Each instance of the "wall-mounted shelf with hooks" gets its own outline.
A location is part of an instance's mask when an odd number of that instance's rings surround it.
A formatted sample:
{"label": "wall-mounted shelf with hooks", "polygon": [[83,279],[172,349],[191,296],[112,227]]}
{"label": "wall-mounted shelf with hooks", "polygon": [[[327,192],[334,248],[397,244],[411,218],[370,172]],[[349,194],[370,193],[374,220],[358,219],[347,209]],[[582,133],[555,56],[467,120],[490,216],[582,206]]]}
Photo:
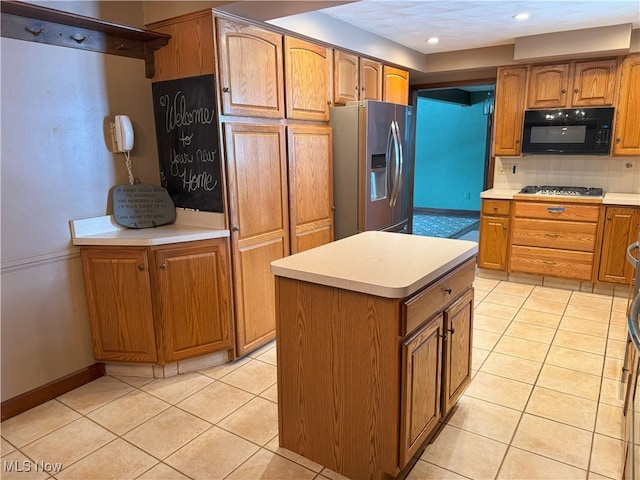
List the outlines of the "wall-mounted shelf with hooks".
{"label": "wall-mounted shelf with hooks", "polygon": [[154,60],[154,51],[166,45],[171,37],[168,35],[62,11],[17,1],[1,1],[1,36],[9,38],[93,51],[141,59],[145,59],[145,76],[150,79],[155,75]]}

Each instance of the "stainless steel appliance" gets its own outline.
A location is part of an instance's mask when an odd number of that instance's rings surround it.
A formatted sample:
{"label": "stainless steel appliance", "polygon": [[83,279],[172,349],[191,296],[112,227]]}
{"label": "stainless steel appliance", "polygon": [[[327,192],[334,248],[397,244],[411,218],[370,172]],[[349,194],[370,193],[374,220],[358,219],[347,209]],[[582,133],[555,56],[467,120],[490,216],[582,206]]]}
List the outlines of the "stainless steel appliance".
{"label": "stainless steel appliance", "polygon": [[379,230],[411,233],[413,150],[412,138],[413,126],[413,107],[378,101],[349,102],[346,106],[330,108],[330,123],[333,129],[334,213],[335,240],[364,231]]}
{"label": "stainless steel appliance", "polygon": [[517,193],[523,194],[546,195],[574,196],[603,197],[603,189],[596,187],[581,187],[559,186],[526,186]]}
{"label": "stainless steel appliance", "polygon": [[572,154],[595,155],[608,155],[610,151],[614,108],[576,108],[572,109],[536,110],[525,111],[522,147],[522,154]]}
{"label": "stainless steel appliance", "polygon": [[[623,439],[625,443],[624,458],[624,479],[640,480],[640,391],[638,378],[640,369],[640,269],[639,261],[640,257],[640,232],[637,241],[627,248],[627,259],[635,268],[635,277],[631,293],[633,299],[628,316],[628,342],[623,366],[622,379],[626,384],[626,392],[623,408]],[[636,259],[632,254],[634,250],[638,251]]]}

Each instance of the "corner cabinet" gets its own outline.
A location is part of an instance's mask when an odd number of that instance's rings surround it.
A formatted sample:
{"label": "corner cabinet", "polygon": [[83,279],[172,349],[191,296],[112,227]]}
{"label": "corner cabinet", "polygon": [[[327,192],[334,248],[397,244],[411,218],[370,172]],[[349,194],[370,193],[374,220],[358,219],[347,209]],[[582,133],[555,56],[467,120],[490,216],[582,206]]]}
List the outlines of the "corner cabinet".
{"label": "corner cabinet", "polygon": [[331,57],[329,49],[325,47],[293,37],[284,36],[285,89],[287,118],[329,122],[329,109],[331,104],[330,85]]}
{"label": "corner cabinet", "polygon": [[621,70],[620,85],[614,131],[614,141],[611,154],[620,156],[627,155],[640,155],[640,103],[640,54],[627,56],[623,61]]}
{"label": "corner cabinet", "polygon": [[228,241],[224,238],[150,247],[90,246],[80,247],[95,358],[102,361],[142,362],[161,365],[233,347],[232,336],[232,308],[230,304],[230,277],[228,271]]}
{"label": "corner cabinet", "polygon": [[600,281],[625,284],[630,284],[634,275],[634,269],[628,262],[626,258],[626,250],[629,245],[637,240],[640,229],[640,208],[606,206],[604,210],[604,229],[598,278]]}
{"label": "corner cabinet", "polygon": [[278,396],[280,445],[349,478],[384,479],[395,476],[409,464],[447,416],[471,379],[471,367],[473,315],[473,282],[475,271],[475,257],[456,266],[408,298],[389,298],[284,277],[276,276],[276,304],[278,320]]}
{"label": "corner cabinet", "polygon": [[523,132],[523,122],[525,102],[525,90],[527,82],[527,67],[507,67],[498,69],[497,74],[494,113],[493,156],[517,156],[521,155],[521,140]]}

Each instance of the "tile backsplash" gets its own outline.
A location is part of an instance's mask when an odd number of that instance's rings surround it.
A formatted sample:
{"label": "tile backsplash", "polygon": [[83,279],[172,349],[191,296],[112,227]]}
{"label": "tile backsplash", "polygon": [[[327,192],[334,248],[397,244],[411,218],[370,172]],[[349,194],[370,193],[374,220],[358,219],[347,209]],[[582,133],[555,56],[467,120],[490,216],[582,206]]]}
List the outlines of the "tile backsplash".
{"label": "tile backsplash", "polygon": [[640,193],[640,157],[574,156],[531,155],[519,157],[495,157],[494,188],[513,189],[519,189],[528,185],[536,185],[598,187],[603,188],[604,192],[629,193]]}

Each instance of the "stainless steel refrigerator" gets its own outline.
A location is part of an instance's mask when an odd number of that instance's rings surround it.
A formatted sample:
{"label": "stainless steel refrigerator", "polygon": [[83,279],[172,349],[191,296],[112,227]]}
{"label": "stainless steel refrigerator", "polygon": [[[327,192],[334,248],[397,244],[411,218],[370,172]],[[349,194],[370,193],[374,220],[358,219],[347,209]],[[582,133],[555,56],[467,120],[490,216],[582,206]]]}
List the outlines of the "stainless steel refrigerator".
{"label": "stainless steel refrigerator", "polygon": [[411,233],[413,167],[413,114],[411,106],[375,101],[349,102],[346,106],[330,108],[330,121],[333,131],[334,219],[335,239],[343,238],[363,231],[378,230]]}

